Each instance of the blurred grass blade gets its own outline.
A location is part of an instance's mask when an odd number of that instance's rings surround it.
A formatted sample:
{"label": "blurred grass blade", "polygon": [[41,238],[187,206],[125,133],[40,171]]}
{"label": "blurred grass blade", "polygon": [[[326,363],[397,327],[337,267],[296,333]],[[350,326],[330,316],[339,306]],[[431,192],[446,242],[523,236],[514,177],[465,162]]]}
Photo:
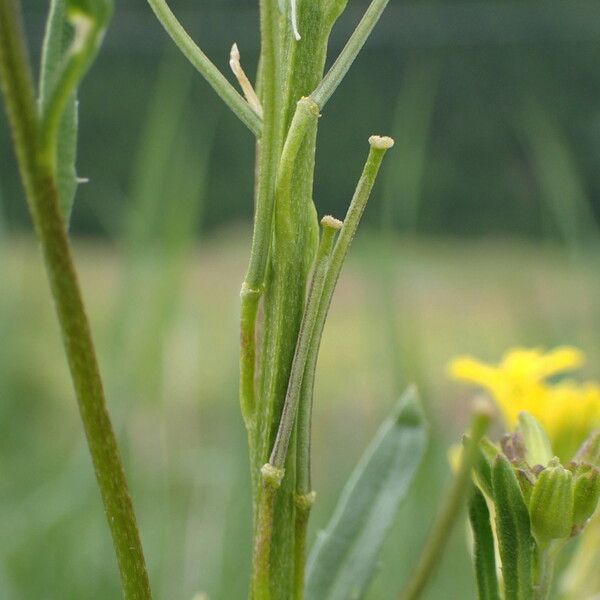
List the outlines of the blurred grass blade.
{"label": "blurred grass blade", "polygon": [[374,439],[354,470],[343,491],[337,507],[326,530],[321,533],[309,556],[306,589],[307,600],[345,600],[362,598],[372,577],[383,542],[394,521],[400,503],[407,494],[424,454],[427,438],[427,425],[415,387],[411,387],[404,394],[393,411],[380,428]]}
{"label": "blurred grass blade", "polygon": [[485,498],[478,488],[474,487],[469,506],[469,518],[474,538],[474,558],[479,600],[499,600],[499,594],[496,567],[494,541],[489,512]]}
{"label": "blurred grass blade", "polygon": [[[71,43],[73,34],[72,28],[68,23],[66,17],[66,0],[51,0],[46,26],[41,63],[39,89],[39,105],[41,114],[45,112],[51,92],[64,61],[66,53]],[[69,221],[77,185],[76,169],[75,165],[77,148],[77,139],[78,119],[76,94],[74,93],[65,108],[58,131],[56,172],[61,212],[67,224]]]}
{"label": "blurred grass blade", "polygon": [[402,87],[397,99],[393,123],[392,137],[397,141],[393,160],[393,168],[387,169],[385,174],[383,198],[381,209],[383,229],[389,231],[398,226],[403,233],[413,234],[416,232],[421,203],[423,185],[425,181],[426,161],[439,79],[440,68],[438,59],[418,57],[409,60],[404,73]]}
{"label": "blurred grass blade", "polygon": [[496,512],[496,525],[502,568],[505,600],[528,600],[533,598],[532,571],[532,562],[534,550],[534,542],[530,529],[529,513],[512,466],[504,456],[498,455],[493,464],[492,475]]}
{"label": "blurred grass blade", "polygon": [[585,189],[585,183],[574,155],[563,133],[552,119],[538,104],[531,102],[522,119],[526,143],[529,147],[534,168],[539,181],[540,195],[557,230],[571,251],[575,253],[591,246],[597,246],[600,239],[599,232],[592,209],[592,203]]}

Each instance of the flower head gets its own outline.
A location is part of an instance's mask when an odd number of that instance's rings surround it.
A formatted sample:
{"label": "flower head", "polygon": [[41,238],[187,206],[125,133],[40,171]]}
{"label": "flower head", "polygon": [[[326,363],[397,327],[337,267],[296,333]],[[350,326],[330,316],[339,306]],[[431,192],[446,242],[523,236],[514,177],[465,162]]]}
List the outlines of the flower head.
{"label": "flower head", "polygon": [[458,357],[449,364],[450,373],[454,378],[476,384],[484,388],[494,399],[508,427],[512,429],[517,425],[519,413],[526,410],[539,420],[548,434],[555,450],[561,457],[570,458],[590,431],[600,424],[600,385],[590,382],[580,383],[570,379],[554,383],[550,379],[555,376],[577,369],[583,364],[584,356],[577,348],[561,347],[548,352],[537,349],[516,348],[506,353],[498,365],[489,365],[469,357]]}

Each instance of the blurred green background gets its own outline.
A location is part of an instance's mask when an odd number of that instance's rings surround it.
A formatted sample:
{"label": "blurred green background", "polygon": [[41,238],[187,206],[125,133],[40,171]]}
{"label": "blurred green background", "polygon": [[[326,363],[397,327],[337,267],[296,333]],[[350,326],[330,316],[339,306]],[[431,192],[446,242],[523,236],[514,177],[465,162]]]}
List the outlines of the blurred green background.
{"label": "blurred green background", "polygon": [[[338,289],[325,335],[317,382],[314,461],[317,496],[311,535],[326,523],[345,479],[395,398],[410,380],[418,382],[433,423],[433,442],[415,492],[404,505],[388,541],[370,600],[395,598],[417,553],[448,477],[445,449],[466,425],[471,391],[448,381],[444,366],[455,354],[470,353],[494,361],[510,346],[578,345],[588,354],[587,377],[599,377],[600,280],[595,271],[599,253],[600,171],[600,8],[596,2],[393,2],[321,120],[315,198],[319,212],[343,216],[367,150],[366,138],[372,133],[392,134],[397,142],[386,163]],[[189,600],[202,590],[213,600],[246,597],[250,543],[249,483],[244,433],[237,402],[237,297],[247,258],[252,207],[253,139],[170,45],[144,0],[121,0],[100,58],[81,88],[79,174],[90,179],[78,192],[71,228],[112,412],[124,454],[157,598]],[[25,208],[3,114],[0,131],[0,599],[119,598],[117,571],[74,400],[47,287]],[[180,0],[171,4],[195,38],[224,71],[231,43],[237,41],[247,70],[252,73],[258,46],[256,2]],[[459,526],[426,598],[439,599],[475,597],[464,526]],[[39,54],[46,2],[23,2],[34,58]],[[367,3],[352,0],[332,39],[331,56],[337,53]]]}

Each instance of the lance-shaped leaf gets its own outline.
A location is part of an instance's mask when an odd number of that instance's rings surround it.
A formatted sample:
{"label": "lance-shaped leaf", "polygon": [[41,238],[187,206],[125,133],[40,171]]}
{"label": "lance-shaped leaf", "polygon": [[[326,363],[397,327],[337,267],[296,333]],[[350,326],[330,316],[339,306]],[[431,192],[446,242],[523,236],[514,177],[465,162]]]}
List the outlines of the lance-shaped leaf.
{"label": "lance-shaped leaf", "polygon": [[415,387],[410,387],[396,406],[391,416],[386,419],[349,479],[343,491],[336,509],[326,530],[320,534],[309,556],[305,597],[309,600],[347,600],[363,598],[372,577],[383,542],[393,522],[400,504],[407,494],[423,456],[427,439],[427,426]]}
{"label": "lance-shaped leaf", "polygon": [[502,567],[505,600],[529,600],[533,597],[532,566],[535,544],[531,533],[529,514],[517,478],[509,461],[502,455],[497,455],[492,468],[492,477],[496,514],[496,528]]}
{"label": "lance-shaped leaf", "polygon": [[[67,22],[66,0],[51,0],[46,26],[42,55],[40,74],[40,95],[39,99],[40,109],[42,113],[46,110],[50,94],[55,84],[73,36],[73,29]],[[77,185],[76,168],[77,136],[78,122],[76,94],[73,93],[64,110],[58,131],[57,148],[56,173],[61,211],[67,224],[69,220]]]}
{"label": "lance-shaped leaf", "polygon": [[474,538],[474,547],[473,551],[479,600],[500,600],[496,569],[494,541],[489,512],[485,498],[478,488],[474,488],[469,505],[469,518]]}

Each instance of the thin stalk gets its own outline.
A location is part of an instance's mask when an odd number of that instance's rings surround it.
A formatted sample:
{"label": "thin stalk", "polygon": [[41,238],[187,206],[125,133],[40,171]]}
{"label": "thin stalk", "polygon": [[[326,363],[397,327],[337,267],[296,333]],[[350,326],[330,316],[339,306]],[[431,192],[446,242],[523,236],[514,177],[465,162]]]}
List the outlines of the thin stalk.
{"label": "thin stalk", "polygon": [[490,424],[492,412],[487,403],[482,402],[475,407],[470,430],[470,441],[463,449],[461,461],[449,491],[445,497],[440,510],[433,524],[432,529],[426,542],[416,566],[412,571],[408,581],[401,595],[401,600],[415,600],[420,597],[438,565],[442,554],[465,499],[469,493],[472,485],[471,473],[479,452],[479,442],[485,434]]}
{"label": "thin stalk", "polygon": [[534,586],[534,600],[546,600],[549,598],[552,586],[556,561],[561,549],[563,548],[567,540],[554,540],[545,548],[539,548],[539,566],[538,579]]}
{"label": "thin stalk", "polygon": [[214,90],[234,113],[257,137],[261,136],[263,124],[260,117],[207,56],[195,43],[172,12],[165,0],[148,0],[153,11],[165,30],[189,61],[205,79]]}
{"label": "thin stalk", "polygon": [[[315,106],[317,113],[322,110],[344,78],[388,4],[389,0],[373,0],[366,11],[361,20],[341,52],[330,69],[307,99]],[[298,144],[302,142],[312,121],[304,119],[297,119],[294,113],[287,136],[297,138]],[[296,113],[303,109],[299,101],[296,109]]]}
{"label": "thin stalk", "polygon": [[277,493],[284,475],[283,469],[278,469],[266,464],[261,470],[261,491],[259,505],[258,503],[253,559],[252,582],[252,600],[269,600],[271,596],[270,560],[271,548],[271,543],[273,535],[273,523],[274,507]]}
{"label": "thin stalk", "polygon": [[309,516],[316,497],[316,492],[312,491],[302,495],[296,495],[295,500],[296,513],[295,514],[295,541],[294,550],[295,560],[294,583],[293,591],[294,593],[294,600],[304,600],[306,560],[306,555],[307,551],[306,544]]}
{"label": "thin stalk", "polygon": [[310,455],[311,419],[314,376],[320,345],[327,316],[337,281],[351,242],[354,236],[375,182],[384,154],[393,144],[393,139],[386,137],[372,136],[369,140],[371,149],[335,245],[326,275],[310,342],[302,383],[300,406],[298,416],[298,447],[299,451],[297,481],[297,494],[303,496],[311,492],[310,473]]}
{"label": "thin stalk", "polygon": [[346,44],[321,82],[310,96],[319,106],[322,109],[331,97],[347,73],[381,16],[387,5],[390,0],[373,0]]}
{"label": "thin stalk", "polygon": [[293,431],[307,355],[311,337],[336,234],[342,223],[331,217],[324,217],[322,221],[323,231],[306,307],[299,334],[279,429],[269,462],[261,468],[262,486],[258,505],[257,526],[255,535],[253,589],[255,593],[266,594],[269,589],[268,572],[269,566],[276,494],[285,473],[284,467],[288,448]]}
{"label": "thin stalk", "polygon": [[0,0],[0,82],[4,96],[21,175],[26,192],[30,211],[43,253],[81,416],[112,536],[121,576],[123,595],[126,600],[146,600],[152,598],[139,535],[124,472],[106,405],[94,348],[64,222],[60,214],[58,194],[52,172],[39,159],[38,135],[39,127],[30,66],[28,59],[19,0]]}
{"label": "thin stalk", "polygon": [[314,373],[325,322],[337,280],[350,245],[371,192],[385,153],[393,144],[391,138],[372,136],[369,141],[371,149],[344,222],[340,222],[328,216],[321,222],[325,226],[342,228],[332,251],[329,242],[321,242],[307,306],[298,341],[279,429],[270,460],[271,465],[283,466],[295,421],[297,425],[297,473],[295,503],[296,507],[294,551],[295,560],[294,579],[294,598],[300,600],[303,596],[306,553],[306,541],[308,522],[315,495],[310,486],[310,451],[312,399],[313,395]]}
{"label": "thin stalk", "polygon": [[273,6],[272,0],[261,0],[261,55],[260,59],[261,87],[261,101],[263,109],[263,134],[258,146],[257,184],[253,234],[249,264],[240,293],[241,300],[240,317],[240,405],[248,431],[251,450],[255,445],[254,435],[255,421],[256,320],[259,302],[262,295],[266,269],[272,235],[273,222],[275,181],[281,143],[278,122],[279,104],[278,97],[278,63],[276,55],[276,33],[274,29]]}
{"label": "thin stalk", "polygon": [[307,302],[298,337],[285,399],[278,430],[271,454],[269,464],[276,468],[283,469],[298,410],[299,401],[301,396],[302,381],[311,347],[311,339],[313,334],[330,261],[336,233],[342,227],[342,223],[332,217],[324,217],[321,222],[323,231]]}

